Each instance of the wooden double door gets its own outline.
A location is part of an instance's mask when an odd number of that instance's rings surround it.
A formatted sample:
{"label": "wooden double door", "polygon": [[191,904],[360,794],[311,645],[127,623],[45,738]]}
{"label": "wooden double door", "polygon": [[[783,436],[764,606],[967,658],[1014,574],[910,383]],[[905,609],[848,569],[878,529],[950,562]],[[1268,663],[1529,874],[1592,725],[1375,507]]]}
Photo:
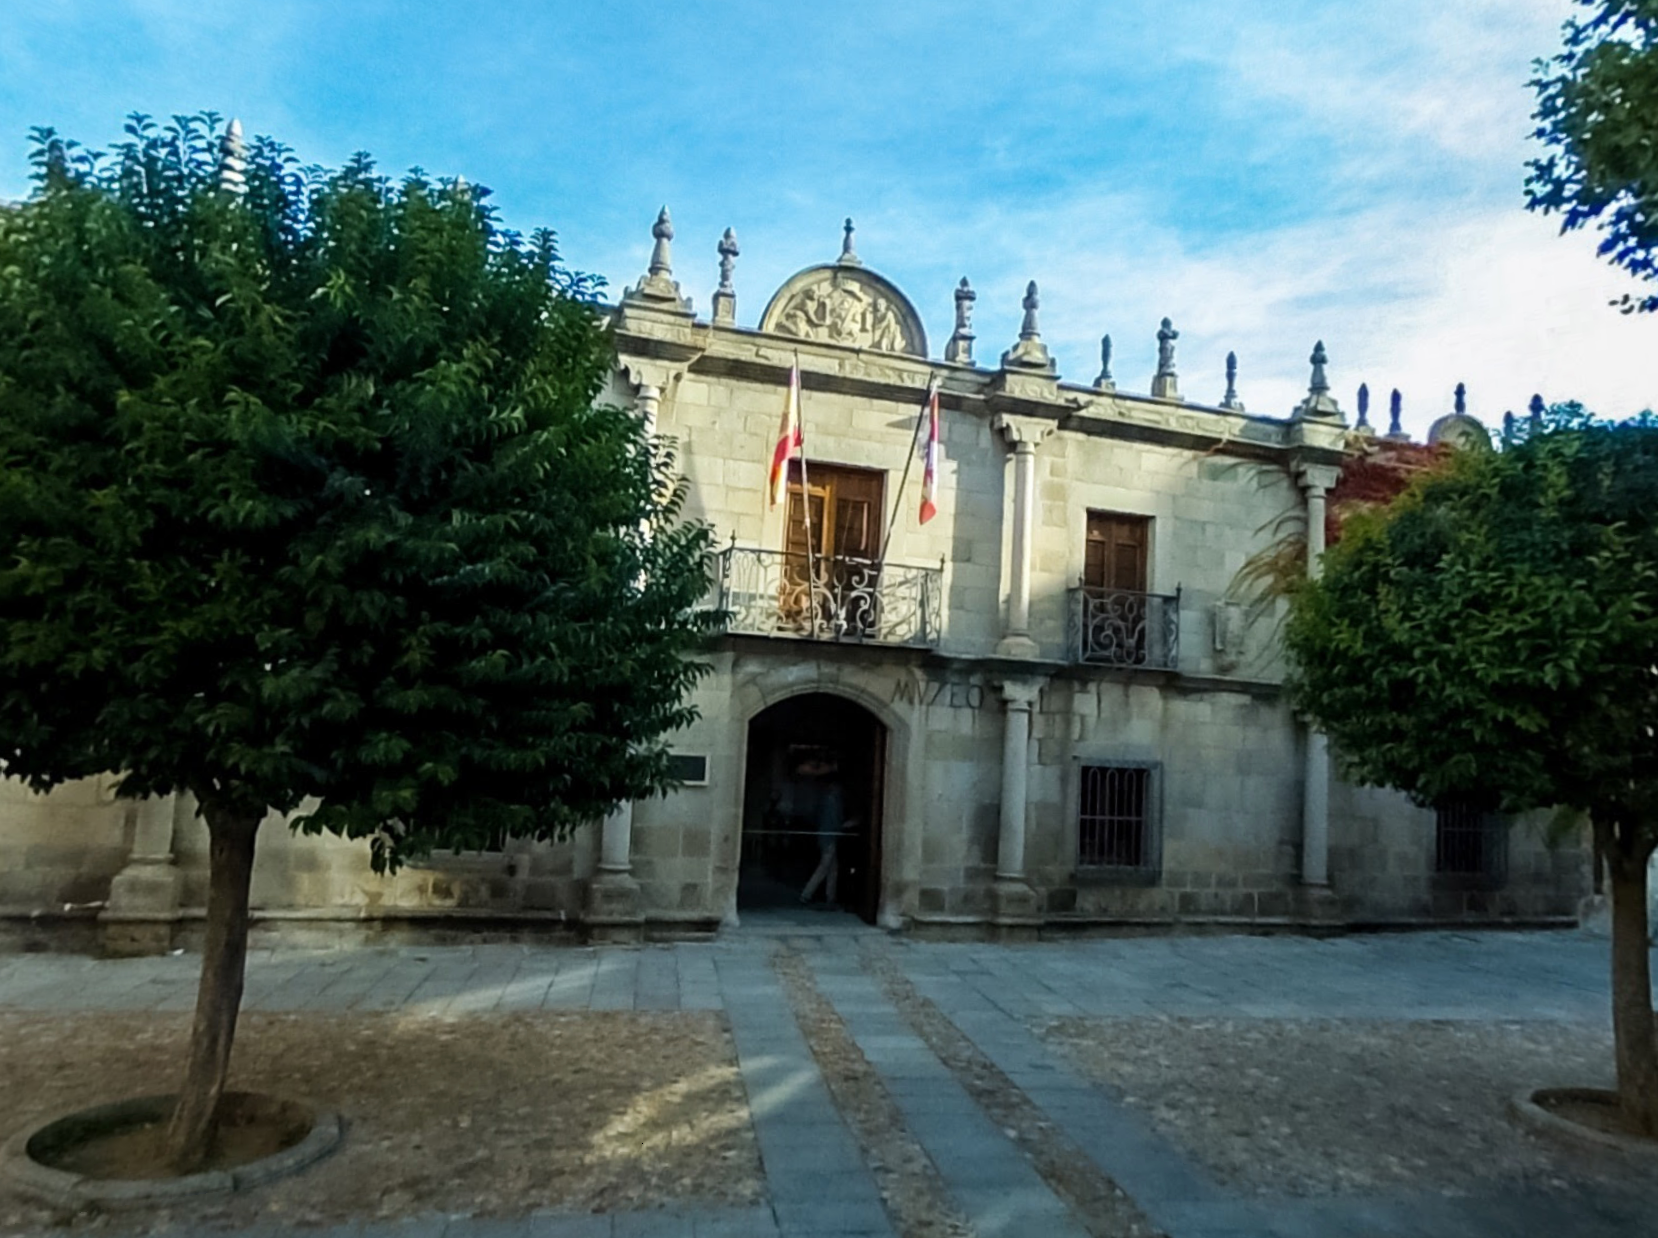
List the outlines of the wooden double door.
{"label": "wooden double door", "polygon": [[884,505],[884,474],[880,471],[807,462],[803,468],[799,460],[791,462],[785,538],[785,560],[779,610],[790,627],[816,628],[826,635],[874,635],[879,623],[879,584]]}

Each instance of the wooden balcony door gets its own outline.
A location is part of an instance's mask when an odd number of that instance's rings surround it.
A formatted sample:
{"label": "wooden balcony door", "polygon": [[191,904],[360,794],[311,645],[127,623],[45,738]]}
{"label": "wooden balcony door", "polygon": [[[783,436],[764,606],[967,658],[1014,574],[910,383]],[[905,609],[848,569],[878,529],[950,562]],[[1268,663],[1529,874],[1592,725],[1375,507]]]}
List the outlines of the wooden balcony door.
{"label": "wooden balcony door", "polygon": [[1110,648],[1112,659],[1131,666],[1147,662],[1149,613],[1148,580],[1149,518],[1092,511],[1088,513],[1083,582],[1084,648]]}
{"label": "wooden balcony door", "polygon": [[1083,582],[1084,588],[1117,590],[1142,593],[1147,592],[1147,570],[1150,518],[1091,511],[1088,515]]}
{"label": "wooden balcony door", "polygon": [[[785,570],[780,609],[791,626],[812,627],[808,595],[817,596],[817,622],[824,635],[872,635],[877,625],[878,561],[881,552],[884,476],[880,471],[806,462],[804,486],[800,461],[791,462],[785,538]],[[808,564],[815,573],[816,589],[807,591]]]}

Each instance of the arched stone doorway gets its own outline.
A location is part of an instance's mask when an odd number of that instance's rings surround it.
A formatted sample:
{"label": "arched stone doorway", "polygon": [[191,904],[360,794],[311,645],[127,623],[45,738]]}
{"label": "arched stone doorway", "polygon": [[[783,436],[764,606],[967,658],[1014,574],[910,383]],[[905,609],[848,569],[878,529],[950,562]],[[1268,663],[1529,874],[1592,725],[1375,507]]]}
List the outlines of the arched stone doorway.
{"label": "arched stone doorway", "polygon": [[[827,880],[814,892],[813,903],[853,913],[868,923],[875,924],[881,895],[881,848],[887,729],[873,713],[855,702],[831,693],[813,692],[788,698],[761,711],[749,722],[737,896],[739,911],[795,905],[824,855],[816,810],[823,782],[838,783],[847,828],[834,847],[835,898],[828,901]],[[833,765],[834,773],[823,773],[823,764]]]}

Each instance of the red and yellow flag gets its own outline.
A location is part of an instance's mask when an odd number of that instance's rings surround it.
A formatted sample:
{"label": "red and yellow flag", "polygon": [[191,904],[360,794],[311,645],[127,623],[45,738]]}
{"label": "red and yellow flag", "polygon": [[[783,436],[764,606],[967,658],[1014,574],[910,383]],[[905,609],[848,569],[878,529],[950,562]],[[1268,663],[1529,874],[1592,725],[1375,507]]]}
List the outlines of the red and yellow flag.
{"label": "red and yellow flag", "polygon": [[803,449],[803,436],[800,415],[800,377],[798,363],[791,367],[787,396],[778,438],[773,453],[770,477],[770,503],[773,507],[783,500],[787,492],[789,461]]}
{"label": "red and yellow flag", "polygon": [[937,514],[936,493],[939,441],[939,395],[936,385],[930,388],[926,408],[928,427],[924,458],[924,472],[919,517],[919,522],[924,525]]}

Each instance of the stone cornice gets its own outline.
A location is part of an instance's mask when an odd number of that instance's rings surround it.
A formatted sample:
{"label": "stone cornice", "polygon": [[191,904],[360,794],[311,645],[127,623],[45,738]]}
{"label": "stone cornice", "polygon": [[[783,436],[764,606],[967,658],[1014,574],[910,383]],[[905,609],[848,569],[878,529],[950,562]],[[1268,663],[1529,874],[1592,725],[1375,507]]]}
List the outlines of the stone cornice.
{"label": "stone cornice", "polygon": [[1053,422],[1059,431],[1148,445],[1290,465],[1291,458],[1303,463],[1339,465],[1345,457],[1342,428],[1259,416],[1203,405],[1067,384],[1048,385],[1045,390],[1008,388],[1000,371],[699,322],[625,305],[610,311],[623,367],[634,356],[682,364],[690,373],[781,387],[798,355],[803,390],[902,403],[920,402],[930,377],[939,377],[942,408],[989,419],[1006,414]]}

